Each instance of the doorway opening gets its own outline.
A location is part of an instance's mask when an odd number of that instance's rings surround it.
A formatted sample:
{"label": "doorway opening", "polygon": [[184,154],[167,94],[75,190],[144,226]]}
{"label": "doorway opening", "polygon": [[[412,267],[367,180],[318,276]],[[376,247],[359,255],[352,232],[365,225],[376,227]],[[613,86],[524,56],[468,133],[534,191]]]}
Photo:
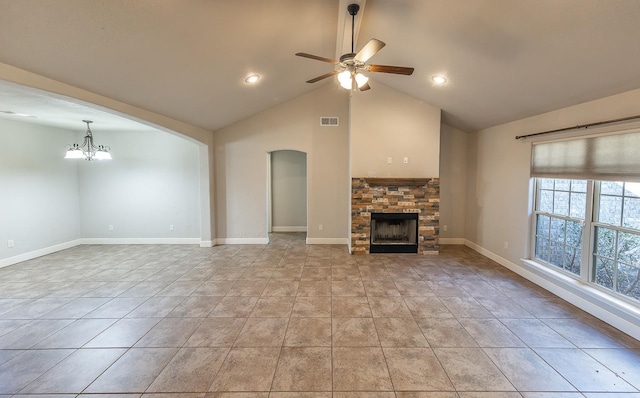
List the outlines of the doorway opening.
{"label": "doorway opening", "polygon": [[299,235],[303,232],[306,237],[307,227],[307,153],[293,150],[277,150],[267,154],[267,218],[268,236],[272,233],[295,233]]}

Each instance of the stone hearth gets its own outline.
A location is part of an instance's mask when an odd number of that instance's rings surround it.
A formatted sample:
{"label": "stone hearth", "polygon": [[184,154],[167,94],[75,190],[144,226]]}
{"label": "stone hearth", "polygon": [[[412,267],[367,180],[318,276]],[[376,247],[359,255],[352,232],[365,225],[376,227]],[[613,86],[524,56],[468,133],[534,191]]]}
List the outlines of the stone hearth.
{"label": "stone hearth", "polygon": [[[371,213],[418,213],[418,254],[438,254],[439,250],[438,236],[439,232],[439,178],[417,179],[402,179],[398,178],[388,181],[382,179],[352,178],[351,207],[352,226],[351,231],[351,248],[352,254],[370,254],[370,227]],[[391,183],[398,185],[380,185]]]}

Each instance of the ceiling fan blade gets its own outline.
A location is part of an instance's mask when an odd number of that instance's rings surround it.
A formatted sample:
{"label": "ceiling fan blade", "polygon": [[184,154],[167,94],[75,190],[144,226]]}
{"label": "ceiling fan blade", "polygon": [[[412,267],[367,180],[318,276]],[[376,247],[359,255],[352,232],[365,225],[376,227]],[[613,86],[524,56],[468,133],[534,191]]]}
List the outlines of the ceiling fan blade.
{"label": "ceiling fan blade", "polygon": [[367,70],[371,72],[375,72],[388,73],[406,75],[412,75],[414,68],[408,67],[395,66],[377,65],[368,65]]}
{"label": "ceiling fan blade", "polygon": [[359,61],[364,63],[374,55],[387,44],[381,41],[374,38],[369,41],[356,55],[354,58]]}
{"label": "ceiling fan blade", "polygon": [[340,63],[338,61],[322,57],[310,54],[300,52],[295,54],[297,56],[303,57],[329,63],[336,65]]}
{"label": "ceiling fan blade", "polygon": [[312,79],[311,79],[305,82],[310,83],[314,83],[321,80],[335,75],[339,73],[341,71],[339,70],[335,70],[331,72],[330,72]]}
{"label": "ceiling fan blade", "polygon": [[368,82],[366,83],[359,88],[360,91],[366,91],[370,89],[371,89],[371,88]]}

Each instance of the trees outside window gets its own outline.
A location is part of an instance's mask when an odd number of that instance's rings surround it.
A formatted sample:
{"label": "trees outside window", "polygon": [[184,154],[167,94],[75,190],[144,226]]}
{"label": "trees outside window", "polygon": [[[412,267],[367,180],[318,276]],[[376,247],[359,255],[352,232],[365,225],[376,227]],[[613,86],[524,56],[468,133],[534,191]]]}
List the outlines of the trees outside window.
{"label": "trees outside window", "polygon": [[640,301],[640,183],[538,178],[536,182],[536,195],[534,215],[534,225],[535,237],[532,242],[534,257],[537,261],[561,270],[571,275],[632,300]]}

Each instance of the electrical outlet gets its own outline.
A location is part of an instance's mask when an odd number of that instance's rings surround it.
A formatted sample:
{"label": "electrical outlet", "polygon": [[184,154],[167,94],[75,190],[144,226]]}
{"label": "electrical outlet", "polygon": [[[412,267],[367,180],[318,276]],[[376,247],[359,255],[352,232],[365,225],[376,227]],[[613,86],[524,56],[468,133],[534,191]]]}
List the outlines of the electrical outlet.
{"label": "electrical outlet", "polygon": [[448,225],[444,224],[446,225],[443,225],[443,231],[445,231],[445,233],[448,229]]}
{"label": "electrical outlet", "polygon": [[108,229],[109,231],[113,231],[114,230],[114,226],[112,225],[108,225]]}
{"label": "electrical outlet", "polygon": [[172,224],[170,224],[169,229],[170,231],[174,231],[174,225]]}
{"label": "electrical outlet", "polygon": [[392,157],[388,157],[387,159],[387,163],[390,164],[392,164]]}
{"label": "electrical outlet", "polygon": [[318,228],[319,228],[320,231],[323,231],[324,227],[323,228],[323,224],[319,224]]}
{"label": "electrical outlet", "polygon": [[14,240],[8,240],[7,243],[7,247],[9,248],[13,248],[14,246]]}
{"label": "electrical outlet", "polygon": [[409,158],[408,157],[404,157],[403,159],[403,163],[406,164],[410,163],[409,162]]}
{"label": "electrical outlet", "polygon": [[504,249],[509,249],[509,243],[510,242],[506,241],[504,243]]}

